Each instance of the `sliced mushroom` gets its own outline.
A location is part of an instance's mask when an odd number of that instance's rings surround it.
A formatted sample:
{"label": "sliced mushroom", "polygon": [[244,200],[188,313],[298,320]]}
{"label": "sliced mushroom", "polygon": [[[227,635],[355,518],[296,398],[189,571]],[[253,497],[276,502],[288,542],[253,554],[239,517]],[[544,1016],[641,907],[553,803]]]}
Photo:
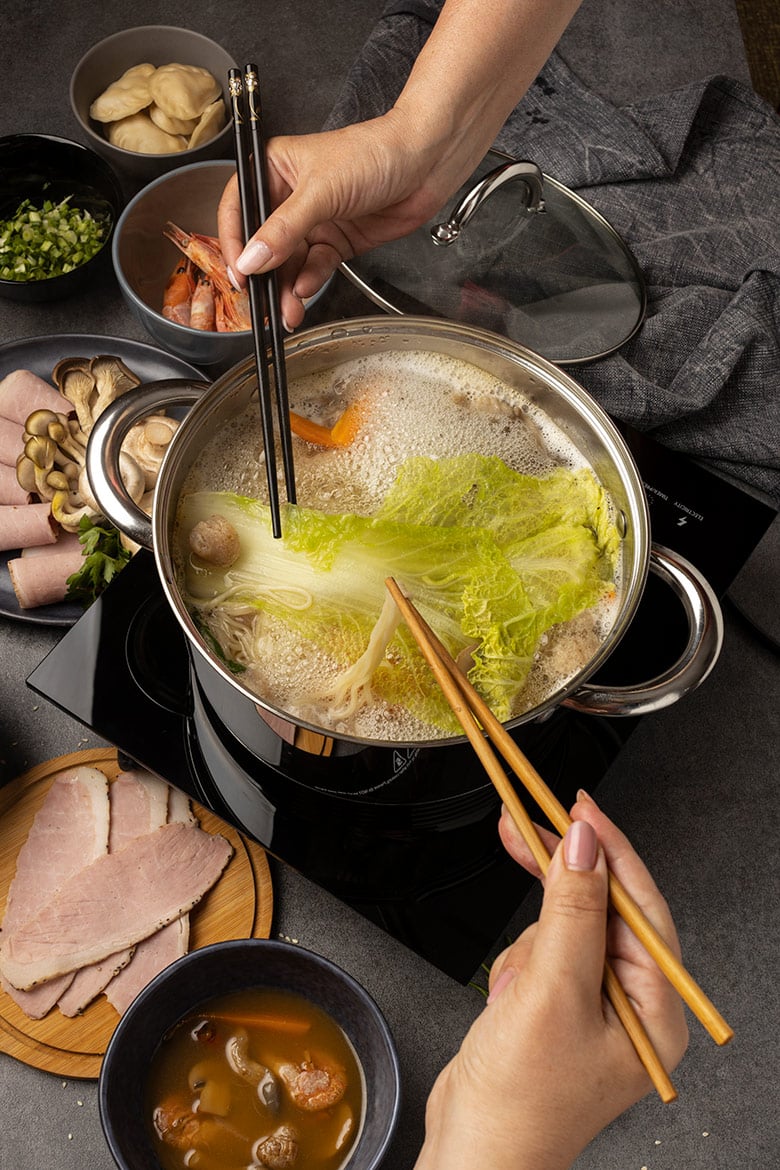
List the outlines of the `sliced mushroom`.
{"label": "sliced mushroom", "polygon": [[245,1028],[237,1028],[234,1034],[228,1039],[225,1049],[228,1062],[235,1073],[257,1087],[258,1097],[272,1114],[278,1113],[280,1106],[280,1094],[278,1082],[270,1069],[250,1057],[248,1051],[249,1038]]}
{"label": "sliced mushroom", "polygon": [[178,421],[165,415],[152,415],[131,428],[123,442],[122,449],[130,454],[144,471],[147,490],[155,488],[163,458],[178,427]]}

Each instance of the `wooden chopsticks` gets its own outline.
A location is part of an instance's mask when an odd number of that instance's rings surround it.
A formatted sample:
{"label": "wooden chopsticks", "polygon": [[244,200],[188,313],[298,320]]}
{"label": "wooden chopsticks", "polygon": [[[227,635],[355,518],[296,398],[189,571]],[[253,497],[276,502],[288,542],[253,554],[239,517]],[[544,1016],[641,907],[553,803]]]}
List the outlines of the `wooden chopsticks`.
{"label": "wooden chopsticks", "polygon": [[[281,524],[273,417],[274,388],[287,498],[290,503],[296,503],[296,497],[282,324],[276,273],[272,271],[261,276],[251,275],[247,278],[252,326],[270,509],[274,537],[281,537]],[[235,152],[245,241],[249,240],[270,212],[257,66],[246,64],[243,79],[240,70],[231,67],[228,77],[235,135]],[[270,381],[273,368],[274,386]],[[269,340],[271,355],[269,363]]]}
{"label": "wooden chopsticks", "polygon": [[[542,872],[546,872],[551,857],[499,760],[485,738],[487,734],[523,785],[562,836],[572,822],[570,817],[500,722],[479,695],[409,599],[403,593],[393,578],[387,578],[386,585],[422,652],[443,692]],[[686,1003],[718,1044],[726,1044],[734,1032],[618,880],[610,872],[609,891],[611,904],[633,931]],[[676,1091],[638,1017],[613,971],[607,962],[604,977],[605,990],[662,1100],[666,1102],[676,1099]]]}

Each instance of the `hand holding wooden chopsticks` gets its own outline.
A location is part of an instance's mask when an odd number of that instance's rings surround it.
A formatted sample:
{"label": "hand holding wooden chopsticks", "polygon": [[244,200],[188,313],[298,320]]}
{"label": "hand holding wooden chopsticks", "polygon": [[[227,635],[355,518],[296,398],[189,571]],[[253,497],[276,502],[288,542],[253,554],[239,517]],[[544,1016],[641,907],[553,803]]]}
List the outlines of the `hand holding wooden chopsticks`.
{"label": "hand holding wooden chopsticks", "polygon": [[[543,874],[549,863],[549,854],[501,764],[484,737],[487,733],[523,784],[563,836],[571,823],[571,819],[505,729],[467,680],[445,648],[392,578],[388,578],[386,584],[448,701]],[[631,928],[675,988],[718,1043],[724,1044],[734,1035],[729,1026],[614,875],[610,874],[609,889],[612,905]],[[605,990],[661,1097],[666,1101],[674,1099],[676,1092],[631,1004],[610,967],[606,964],[604,982]]]}

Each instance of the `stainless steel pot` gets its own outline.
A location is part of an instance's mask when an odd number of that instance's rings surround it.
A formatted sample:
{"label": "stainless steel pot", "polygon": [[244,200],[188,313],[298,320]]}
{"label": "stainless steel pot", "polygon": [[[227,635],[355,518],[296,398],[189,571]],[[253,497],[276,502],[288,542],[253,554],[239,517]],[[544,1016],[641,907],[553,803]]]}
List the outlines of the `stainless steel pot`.
{"label": "stainless steel pot", "polygon": [[[557,367],[511,341],[481,329],[437,319],[366,317],[315,327],[285,342],[289,380],[377,352],[421,350],[443,353],[475,365],[515,388],[554,421],[584,454],[615,504],[623,540],[622,581],[615,624],[595,655],[578,674],[543,703],[513,720],[510,726],[545,717],[559,704],[594,713],[616,716],[645,714],[668,706],[699,685],[715,665],[722,643],[722,617],[717,599],[705,579],[688,562],[671,551],[651,545],[646,497],[635,463],[612,421],[580,386]],[[269,721],[291,722],[289,714],[257,699],[212,651],[197,630],[181,598],[173,572],[173,533],[181,485],[206,441],[245,407],[256,388],[255,362],[250,357],[219,378],[209,389],[175,381],[144,386],[117,400],[100,416],[91,433],[86,466],[94,495],[108,519],[139,544],[154,550],[159,575],[168,601],[196,654],[240,693],[252,701]],[[633,687],[597,688],[587,682],[612,652],[630,624],[643,591],[648,571],[659,574],[675,590],[688,617],[689,641],[677,662],[660,676]],[[145,414],[178,405],[192,405],[167,452],[157,487],[151,522],[125,493],[118,468],[119,447],[129,428]],[[293,719],[291,725],[330,737],[332,732]]]}

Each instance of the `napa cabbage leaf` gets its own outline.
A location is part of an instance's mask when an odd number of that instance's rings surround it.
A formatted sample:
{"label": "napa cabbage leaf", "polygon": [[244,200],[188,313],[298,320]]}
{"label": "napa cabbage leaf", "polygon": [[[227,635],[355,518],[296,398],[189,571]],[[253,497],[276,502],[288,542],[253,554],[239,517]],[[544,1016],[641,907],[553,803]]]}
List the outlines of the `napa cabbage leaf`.
{"label": "napa cabbage leaf", "polygon": [[234,612],[264,612],[290,625],[298,635],[340,662],[350,681],[370,658],[370,689],[390,703],[402,703],[419,718],[448,733],[459,731],[406,627],[387,617],[385,578],[394,576],[453,655],[470,654],[469,677],[499,718],[506,719],[515,711],[543,633],[594,604],[611,588],[619,538],[609,519],[603,492],[592,474],[559,469],[543,479],[519,475],[497,458],[470,455],[438,460],[414,458],[403,464],[385,500],[373,517],[328,513],[300,506],[284,507],[282,540],[272,538],[268,508],[259,501],[228,493],[198,492],[184,497],[179,520],[185,535],[199,521],[217,513],[235,526],[242,547],[238,560],[226,570],[188,560],[184,583],[188,603],[208,623],[208,613],[228,605]]}

